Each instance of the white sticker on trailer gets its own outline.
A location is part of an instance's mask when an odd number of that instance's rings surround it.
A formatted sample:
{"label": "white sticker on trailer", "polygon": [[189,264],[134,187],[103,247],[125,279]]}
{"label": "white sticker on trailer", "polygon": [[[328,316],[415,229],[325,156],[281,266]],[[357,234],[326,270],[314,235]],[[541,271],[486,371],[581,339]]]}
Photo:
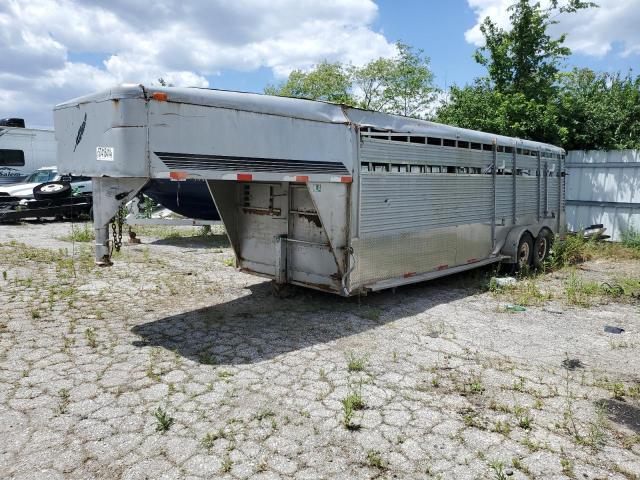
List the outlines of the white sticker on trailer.
{"label": "white sticker on trailer", "polygon": [[96,147],[96,159],[99,161],[114,161],[114,148],[112,147]]}

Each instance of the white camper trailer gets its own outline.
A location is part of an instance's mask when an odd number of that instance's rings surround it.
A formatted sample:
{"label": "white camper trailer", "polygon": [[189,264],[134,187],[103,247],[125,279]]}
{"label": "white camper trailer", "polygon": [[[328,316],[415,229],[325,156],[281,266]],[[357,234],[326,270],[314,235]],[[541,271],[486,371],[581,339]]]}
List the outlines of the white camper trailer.
{"label": "white camper trailer", "polygon": [[287,283],[348,295],[421,281],[496,262],[540,265],[548,255],[553,237],[564,229],[564,150],[555,146],[315,101],[215,90],[125,85],[58,105],[54,112],[60,172],[93,177],[97,263],[110,264],[109,224],[121,204],[129,200],[151,179],[205,179],[226,228],[240,270]]}
{"label": "white camper trailer", "polygon": [[50,165],[55,165],[57,152],[55,139],[53,130],[24,128],[24,122],[19,119],[8,119],[0,121],[0,185],[16,183],[21,181],[40,168]]}

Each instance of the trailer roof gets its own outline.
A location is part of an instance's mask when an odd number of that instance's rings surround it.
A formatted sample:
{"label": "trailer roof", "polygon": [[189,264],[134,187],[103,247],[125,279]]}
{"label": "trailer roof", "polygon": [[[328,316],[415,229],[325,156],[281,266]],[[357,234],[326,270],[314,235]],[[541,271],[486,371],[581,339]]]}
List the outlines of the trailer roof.
{"label": "trailer roof", "polygon": [[487,133],[406,117],[359,109],[327,102],[234,91],[188,87],[145,86],[140,84],[123,84],[112,88],[78,98],[56,105],[55,110],[76,106],[80,104],[130,98],[149,98],[155,93],[166,93],[170,102],[209,106],[330,123],[351,123],[364,127],[393,132],[458,139],[482,143],[491,143],[495,138],[500,144],[511,145],[517,140],[518,146],[535,150],[539,149],[560,153],[565,151],[561,148],[544,143]]}

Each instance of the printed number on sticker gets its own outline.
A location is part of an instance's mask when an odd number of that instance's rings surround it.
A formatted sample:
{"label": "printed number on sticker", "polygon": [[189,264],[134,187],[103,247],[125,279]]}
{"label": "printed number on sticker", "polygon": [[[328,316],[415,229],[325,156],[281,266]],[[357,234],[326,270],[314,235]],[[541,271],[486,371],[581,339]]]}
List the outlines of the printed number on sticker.
{"label": "printed number on sticker", "polygon": [[96,159],[99,161],[113,161],[114,159],[114,151],[113,147],[96,147]]}

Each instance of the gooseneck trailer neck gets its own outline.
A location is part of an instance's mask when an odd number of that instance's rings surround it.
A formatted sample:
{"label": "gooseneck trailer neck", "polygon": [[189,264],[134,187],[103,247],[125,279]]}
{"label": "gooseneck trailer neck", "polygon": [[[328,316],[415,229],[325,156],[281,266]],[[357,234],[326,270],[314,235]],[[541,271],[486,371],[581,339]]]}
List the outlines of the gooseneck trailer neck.
{"label": "gooseneck trailer neck", "polygon": [[274,280],[349,295],[420,281],[499,261],[525,263],[545,260],[554,235],[564,230],[564,151],[559,147],[316,101],[205,89],[125,85],[57,105],[54,114],[60,172],[93,177],[94,186],[94,225],[96,232],[96,262],[110,265],[109,224],[121,205],[135,196],[150,179],[205,180],[224,225],[241,270]]}

